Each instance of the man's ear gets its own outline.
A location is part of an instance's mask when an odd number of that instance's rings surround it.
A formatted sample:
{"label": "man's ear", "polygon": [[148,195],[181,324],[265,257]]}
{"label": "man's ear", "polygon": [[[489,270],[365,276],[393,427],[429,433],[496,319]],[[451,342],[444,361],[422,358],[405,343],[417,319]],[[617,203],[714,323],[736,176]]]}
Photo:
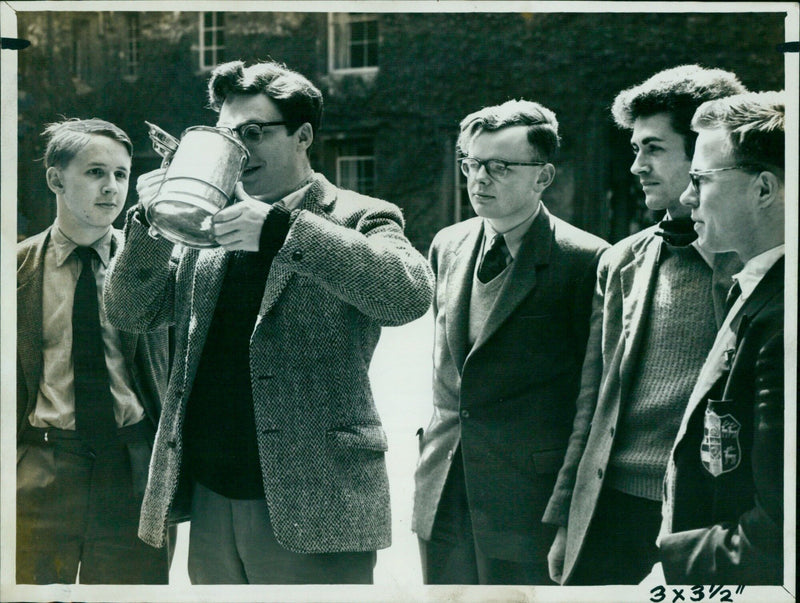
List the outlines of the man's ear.
{"label": "man's ear", "polygon": [[57,167],[51,166],[46,170],[46,179],[49,189],[56,194],[63,192],[64,186],[62,180],[61,170]]}
{"label": "man's ear", "polygon": [[555,167],[550,163],[543,166],[537,178],[536,185],[537,191],[541,193],[552,184],[555,176]]}
{"label": "man's ear", "polygon": [[781,179],[775,174],[769,171],[762,171],[757,176],[753,185],[755,188],[757,207],[762,208],[770,207],[774,203],[781,197],[783,186]]}
{"label": "man's ear", "polygon": [[312,145],[314,136],[313,129],[310,123],[306,122],[301,125],[296,132],[301,150],[304,152]]}

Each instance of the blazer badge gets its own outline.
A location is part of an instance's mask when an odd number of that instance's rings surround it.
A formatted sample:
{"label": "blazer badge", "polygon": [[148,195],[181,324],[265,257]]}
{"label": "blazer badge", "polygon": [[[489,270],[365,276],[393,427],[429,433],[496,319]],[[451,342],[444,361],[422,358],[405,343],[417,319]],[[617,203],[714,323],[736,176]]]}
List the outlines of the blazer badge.
{"label": "blazer badge", "polygon": [[715,477],[734,470],[740,465],[742,455],[739,437],[741,425],[731,414],[720,415],[710,406],[705,410],[704,421],[704,433],[700,448],[700,456],[702,464],[709,473]]}

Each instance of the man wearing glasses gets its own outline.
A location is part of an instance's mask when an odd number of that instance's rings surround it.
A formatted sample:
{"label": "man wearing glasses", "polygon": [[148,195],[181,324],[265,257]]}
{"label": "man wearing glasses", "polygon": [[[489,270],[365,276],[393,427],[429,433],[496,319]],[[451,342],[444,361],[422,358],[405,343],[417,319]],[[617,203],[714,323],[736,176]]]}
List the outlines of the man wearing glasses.
{"label": "man wearing glasses", "polygon": [[552,111],[532,101],[511,101],[475,112],[462,120],[458,147],[464,155],[460,166],[467,178],[470,201],[478,217],[449,227],[436,234],[429,256],[437,281],[434,303],[433,416],[427,431],[419,430],[421,455],[417,466],[413,527],[419,538],[424,580],[429,584],[548,584],[546,552],[554,533],[540,521],[571,433],[580,369],[586,342],[597,261],[607,243],[552,216],[540,199],[555,177],[554,157],[559,147],[558,123]]}
{"label": "man wearing glasses", "polygon": [[571,443],[543,521],[559,527],[548,557],[552,579],[563,584],[637,584],[646,576],[659,556],[655,543],[660,523],[663,478],[672,445],[689,395],[724,315],[724,303],[731,275],[741,266],[733,254],[717,256],[698,245],[688,209],[678,202],[689,181],[689,171],[695,136],[690,127],[693,112],[703,102],[745,90],[733,73],[689,65],[664,70],[618,95],[611,110],[618,125],[630,130],[634,158],[630,170],[640,180],[648,209],[666,212],[661,223],[620,241],[605,253],[599,265],[592,320]]}
{"label": "man wearing glasses", "polygon": [[691,123],[698,136],[692,164],[692,182],[680,199],[690,212],[700,244],[712,252],[735,251],[745,264],[732,286],[731,306],[691,394],[668,465],[659,548],[664,577],[669,584],[783,584],[784,360],[784,140],[785,100],[783,92],[741,94],[701,105]]}
{"label": "man wearing glasses", "polygon": [[434,281],[429,266],[404,235],[401,211],[389,203],[337,188],[311,169],[308,153],[321,121],[322,93],[303,76],[271,61],[249,66],[237,61],[217,66],[209,80],[209,105],[219,112],[218,126],[236,134],[249,149],[249,159],[235,193],[238,201],[213,215],[213,229],[219,248],[196,250],[149,237],[145,208],[152,201],[163,177],[163,169],[143,176],[138,183],[140,203],[127,217],[125,250],[119,254],[108,279],[106,304],[110,321],[136,332],[174,324],[176,351],[143,505],[139,534],[145,542],[161,547],[170,517],[179,516],[187,484],[190,497],[189,579],[198,584],[284,583],[371,583],[377,550],[391,544],[389,492],[384,456],[388,443],[372,398],[367,371],[383,325],[401,325],[425,314],[431,302]]}

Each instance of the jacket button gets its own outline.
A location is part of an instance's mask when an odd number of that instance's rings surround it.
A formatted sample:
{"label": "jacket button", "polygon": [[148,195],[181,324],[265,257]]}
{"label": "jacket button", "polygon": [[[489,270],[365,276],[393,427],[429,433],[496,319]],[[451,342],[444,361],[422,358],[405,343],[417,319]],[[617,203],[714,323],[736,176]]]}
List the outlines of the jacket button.
{"label": "jacket button", "polygon": [[465,418],[469,418],[470,414],[468,410],[464,409],[460,412],[461,417],[467,419]]}
{"label": "jacket button", "polygon": [[603,477],[603,472],[602,468],[599,468],[597,472],[597,475],[599,479],[602,479]]}
{"label": "jacket button", "polygon": [[297,261],[299,261],[303,259],[303,252],[299,250],[297,250],[292,253],[292,260]]}

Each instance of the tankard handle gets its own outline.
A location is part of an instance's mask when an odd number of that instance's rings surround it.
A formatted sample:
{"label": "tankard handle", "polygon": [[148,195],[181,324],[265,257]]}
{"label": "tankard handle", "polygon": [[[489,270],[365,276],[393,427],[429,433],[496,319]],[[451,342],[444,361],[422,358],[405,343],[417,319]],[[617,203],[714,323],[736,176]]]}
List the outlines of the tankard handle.
{"label": "tankard handle", "polygon": [[149,122],[145,121],[148,128],[148,134],[151,140],[152,146],[156,153],[163,157],[161,167],[164,168],[168,166],[179,145],[179,140],[161,128]]}

